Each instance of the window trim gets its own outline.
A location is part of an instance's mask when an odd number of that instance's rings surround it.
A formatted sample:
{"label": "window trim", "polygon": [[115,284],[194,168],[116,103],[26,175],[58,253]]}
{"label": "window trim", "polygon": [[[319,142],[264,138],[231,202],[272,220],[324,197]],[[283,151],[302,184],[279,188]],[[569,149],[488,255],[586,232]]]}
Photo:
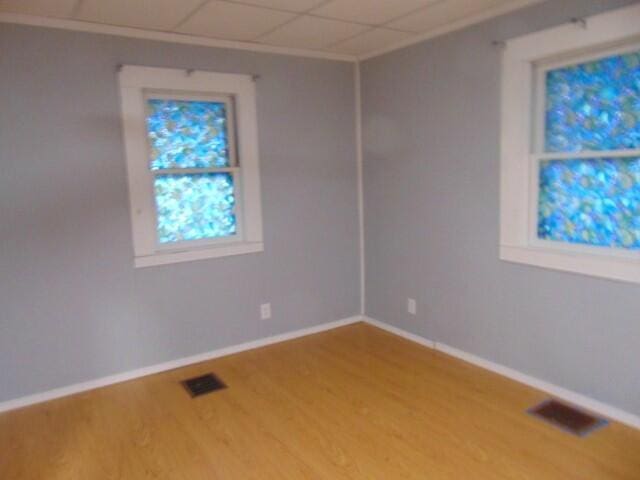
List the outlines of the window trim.
{"label": "window trim", "polygon": [[[134,263],[136,267],[143,267],[226,256],[260,252],[264,250],[261,211],[255,83],[250,75],[229,74],[126,65],[122,67],[118,75],[120,89],[123,131],[128,178],[131,222],[134,250]],[[153,191],[153,180],[156,176],[148,167],[148,141],[146,129],[147,106],[145,100],[150,96],[172,95],[178,98],[196,98],[218,99],[225,98],[233,103],[231,114],[235,121],[228,131],[229,138],[235,137],[236,142],[231,153],[232,167],[212,168],[212,171],[229,171],[233,176],[238,193],[235,206],[239,232],[232,236],[208,240],[166,245],[157,243],[155,197]],[[188,173],[189,169],[180,169],[183,173]]]}
{"label": "window trim", "polygon": [[[579,63],[597,50],[599,57],[628,43],[637,43],[640,38],[640,5],[634,5],[588,18],[584,27],[579,23],[565,25],[520,37],[508,41],[502,55],[501,120],[500,237],[500,260],[635,283],[640,283],[640,252],[630,251],[615,248],[595,247],[557,242],[533,241],[534,210],[538,189],[538,160],[542,153],[531,147],[540,139],[539,125],[534,123],[540,108],[535,89],[535,78],[545,66],[556,62]],[[605,157],[607,152],[594,152],[596,157]],[[581,152],[572,156],[581,156],[589,152]],[[554,158],[564,154],[553,154]]]}

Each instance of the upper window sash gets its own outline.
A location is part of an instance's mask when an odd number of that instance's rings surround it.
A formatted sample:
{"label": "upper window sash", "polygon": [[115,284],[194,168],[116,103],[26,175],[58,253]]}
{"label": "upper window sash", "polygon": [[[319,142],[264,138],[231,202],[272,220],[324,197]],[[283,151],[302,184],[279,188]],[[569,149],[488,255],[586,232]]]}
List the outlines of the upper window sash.
{"label": "upper window sash", "polygon": [[[221,171],[225,168],[239,166],[237,151],[237,142],[234,109],[234,100],[231,95],[209,94],[199,94],[196,92],[175,92],[167,90],[151,90],[145,89],[144,94],[145,110],[148,118],[150,111],[149,100],[169,100],[191,102],[204,102],[219,103],[225,106],[226,126],[226,134],[229,151],[229,163],[228,167],[196,167],[199,168],[208,168],[212,171],[217,170]],[[147,136],[147,144],[150,152],[151,147]],[[150,169],[155,171],[162,170],[166,168],[152,169],[150,164]],[[182,167],[174,167],[182,169]]]}
{"label": "upper window sash", "polygon": [[555,159],[574,158],[612,157],[623,156],[637,156],[640,148],[625,147],[613,149],[603,149],[555,150],[547,148],[547,125],[548,77],[549,73],[567,68],[605,60],[612,57],[617,57],[640,52],[640,42],[634,41],[628,41],[615,47],[601,48],[596,48],[586,53],[575,53],[566,55],[559,59],[557,58],[535,62],[533,66],[534,75],[533,96],[534,102],[533,117],[533,140],[531,144],[531,153],[541,159],[551,158]]}

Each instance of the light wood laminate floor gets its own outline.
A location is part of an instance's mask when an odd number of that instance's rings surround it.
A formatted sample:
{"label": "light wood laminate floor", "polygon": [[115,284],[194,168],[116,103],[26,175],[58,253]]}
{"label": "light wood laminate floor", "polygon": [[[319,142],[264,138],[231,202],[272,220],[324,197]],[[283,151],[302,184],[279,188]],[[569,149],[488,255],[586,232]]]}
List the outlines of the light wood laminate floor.
{"label": "light wood laminate floor", "polygon": [[[331,331],[186,367],[0,415],[0,480],[28,479],[49,480],[153,479],[190,480],[384,479],[457,480],[511,479],[516,480],[640,480],[640,432],[616,423],[581,440],[524,414],[525,409],[547,397],[543,393],[362,323]],[[229,385],[229,389],[191,400],[178,381],[210,371],[215,372]]]}

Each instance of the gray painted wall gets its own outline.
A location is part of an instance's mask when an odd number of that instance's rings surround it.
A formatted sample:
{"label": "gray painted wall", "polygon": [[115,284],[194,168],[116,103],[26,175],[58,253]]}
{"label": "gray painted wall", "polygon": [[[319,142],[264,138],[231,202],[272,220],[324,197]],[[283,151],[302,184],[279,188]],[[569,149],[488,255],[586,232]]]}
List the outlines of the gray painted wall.
{"label": "gray painted wall", "polygon": [[[155,42],[0,24],[0,359],[0,401],[353,315],[358,311],[358,249],[352,66],[344,63]],[[640,382],[636,370],[640,348],[639,287],[498,261],[499,53],[489,43],[544,28],[581,16],[634,2],[627,0],[555,0],[368,61],[363,64],[367,310],[369,315],[640,414]],[[259,74],[258,107],[266,252],[257,254],[134,270],[115,67],[119,63]],[[275,317],[269,322],[258,321],[258,304],[271,300]],[[418,299],[418,317],[406,315],[406,297]]]}
{"label": "gray painted wall", "polygon": [[[0,24],[0,401],[50,389],[354,315],[359,311],[358,248],[353,80],[353,66],[346,63],[180,45]],[[118,63],[261,74],[257,87],[265,244],[265,253],[134,270],[126,181],[115,68]],[[273,320],[258,320],[259,303],[272,302]]]}
{"label": "gray painted wall", "polygon": [[[500,52],[490,45],[491,41],[505,39],[553,26],[577,17],[632,3],[624,0],[554,0],[364,62],[363,66],[363,97],[366,280],[366,314],[437,341],[445,343],[625,409],[640,415],[640,286],[632,285],[498,261],[499,215],[499,104]],[[418,299],[418,316],[412,317],[406,313],[406,297]]]}

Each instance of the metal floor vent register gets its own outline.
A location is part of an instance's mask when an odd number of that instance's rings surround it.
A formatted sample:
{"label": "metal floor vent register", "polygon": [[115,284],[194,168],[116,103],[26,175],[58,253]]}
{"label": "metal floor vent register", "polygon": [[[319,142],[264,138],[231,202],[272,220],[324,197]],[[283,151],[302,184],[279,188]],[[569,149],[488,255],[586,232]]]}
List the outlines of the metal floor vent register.
{"label": "metal floor vent register", "polygon": [[534,407],[528,410],[529,413],[568,432],[578,436],[585,436],[594,431],[607,425],[608,421],[604,418],[600,418],[553,399],[549,399]]}
{"label": "metal floor vent register", "polygon": [[195,397],[223,389],[227,387],[218,377],[211,373],[185,380],[182,383],[191,396]]}

